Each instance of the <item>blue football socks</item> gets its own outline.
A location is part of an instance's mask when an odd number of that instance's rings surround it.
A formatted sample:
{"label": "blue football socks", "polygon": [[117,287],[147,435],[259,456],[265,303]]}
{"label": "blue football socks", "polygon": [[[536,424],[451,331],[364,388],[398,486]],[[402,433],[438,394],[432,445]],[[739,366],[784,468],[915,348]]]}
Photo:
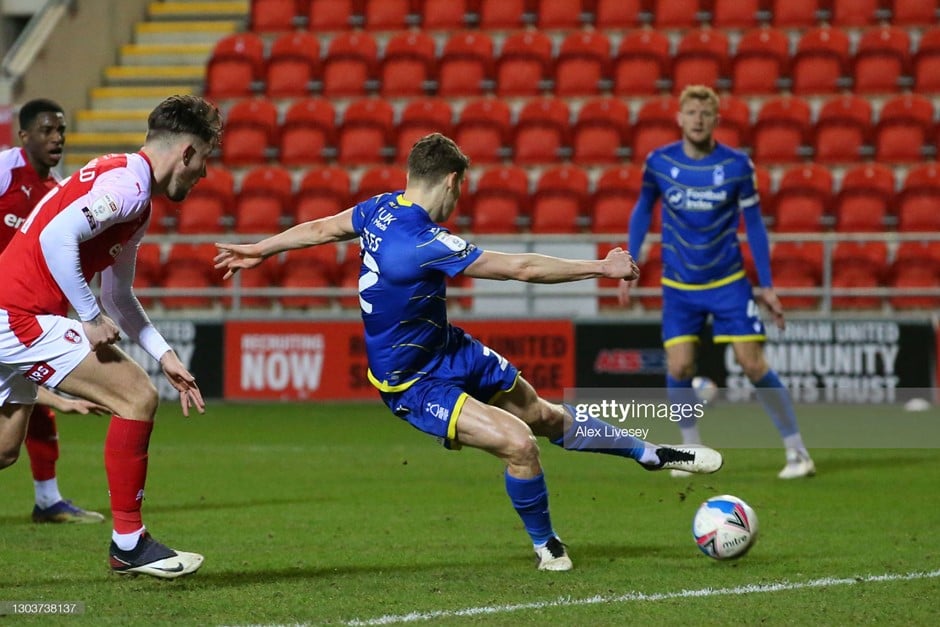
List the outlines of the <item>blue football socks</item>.
{"label": "blue football socks", "polygon": [[520,517],[535,547],[543,546],[550,539],[555,536],[550,517],[548,502],[548,492],[543,473],[531,479],[521,479],[510,476],[507,469],[505,476],[506,491],[513,505]]}

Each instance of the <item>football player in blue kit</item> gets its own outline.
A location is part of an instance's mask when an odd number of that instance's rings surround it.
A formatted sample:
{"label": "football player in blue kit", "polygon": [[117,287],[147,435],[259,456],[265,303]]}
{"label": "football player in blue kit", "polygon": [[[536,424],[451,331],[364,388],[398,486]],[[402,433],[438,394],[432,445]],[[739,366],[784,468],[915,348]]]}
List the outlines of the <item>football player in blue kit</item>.
{"label": "football player in blue kit", "polygon": [[[447,321],[445,280],[461,273],[478,279],[515,280],[537,283],[558,283],[602,277],[630,280],[639,275],[631,255],[618,248],[601,260],[574,260],[529,253],[509,254],[483,250],[439,226],[454,212],[470,161],[452,140],[436,132],[417,141],[408,156],[407,189],[378,195],[334,216],[303,223],[254,244],[217,244],[216,268],[226,269],[226,279],[239,270],[254,267],[279,252],[359,237],[361,265],[358,287],[369,368],[366,375],[390,410],[416,428],[439,439],[448,448],[475,447],[497,456],[505,465],[505,488],[533,543],[539,570],[568,571],[573,564],[552,526],[548,506],[548,495],[535,436],[545,436],[558,446],[593,451],[592,444],[573,435],[574,417],[564,406],[545,401],[507,360]],[[705,447],[673,447],[653,445],[624,434],[604,443],[601,452],[632,458],[647,470],[681,469],[693,472],[715,472],[723,464],[720,453]],[[607,424],[595,419],[580,417],[581,428]]]}
{"label": "football player in blue kit", "polygon": [[[745,154],[716,142],[713,133],[718,123],[719,98],[709,86],[687,86],[680,94],[678,120],[683,139],[654,150],[646,157],[642,188],[629,222],[629,250],[638,255],[650,226],[655,200],[662,198],[662,281],[663,289],[662,334],[667,360],[667,390],[672,403],[688,398],[695,369],[697,344],[708,317],[712,317],[714,343],[731,343],[737,360],[780,433],[786,450],[786,465],[777,476],[786,479],[815,475],[815,466],[802,440],[790,395],[764,356],[763,343],[767,339],[757,303],[765,305],[779,329],[784,329],[784,311],[773,289],[767,233],[762,220],[753,164]],[[746,275],[737,232],[742,215],[760,284],[755,293]],[[701,442],[694,415],[679,422],[684,444],[689,445]],[[629,281],[620,287],[621,302],[629,304]],[[679,470],[672,470],[674,477],[686,474]]]}

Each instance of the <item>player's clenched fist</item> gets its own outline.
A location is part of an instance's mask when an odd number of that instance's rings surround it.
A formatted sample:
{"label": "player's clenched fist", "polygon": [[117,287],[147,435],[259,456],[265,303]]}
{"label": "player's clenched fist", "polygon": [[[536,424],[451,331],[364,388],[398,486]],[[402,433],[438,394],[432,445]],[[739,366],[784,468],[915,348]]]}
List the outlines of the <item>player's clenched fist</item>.
{"label": "player's clenched fist", "polygon": [[120,329],[113,320],[103,314],[100,314],[91,320],[82,323],[86,337],[91,345],[92,350],[96,350],[105,345],[113,344],[120,340]]}
{"label": "player's clenched fist", "polygon": [[639,278],[639,268],[630,253],[618,247],[609,251],[605,259],[604,270],[606,278],[618,278],[627,281],[631,281]]}

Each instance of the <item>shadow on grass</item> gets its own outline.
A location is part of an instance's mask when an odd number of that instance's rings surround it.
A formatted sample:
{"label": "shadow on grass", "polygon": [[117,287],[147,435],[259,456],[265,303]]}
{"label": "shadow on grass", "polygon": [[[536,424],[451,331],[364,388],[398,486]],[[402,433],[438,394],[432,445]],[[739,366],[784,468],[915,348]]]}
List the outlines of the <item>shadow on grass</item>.
{"label": "shadow on grass", "polygon": [[[236,501],[209,501],[189,502],[161,505],[147,503],[144,507],[143,512],[145,519],[150,514],[193,511],[191,512],[201,512],[221,510],[239,510],[263,507],[291,505],[303,505],[315,502],[324,502],[332,499],[312,497],[302,497],[259,499]],[[32,524],[29,513],[0,516],[0,526],[24,523]],[[107,514],[108,506],[95,508],[86,504],[86,508],[95,510]],[[96,525],[87,525],[92,528]]]}

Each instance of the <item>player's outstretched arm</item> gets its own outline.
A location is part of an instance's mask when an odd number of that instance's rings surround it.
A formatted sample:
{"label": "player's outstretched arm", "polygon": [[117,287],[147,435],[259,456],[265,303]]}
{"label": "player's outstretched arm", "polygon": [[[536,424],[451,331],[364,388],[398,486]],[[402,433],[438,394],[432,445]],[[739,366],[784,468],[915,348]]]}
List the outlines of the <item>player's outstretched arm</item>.
{"label": "player's outstretched arm", "polygon": [[576,260],[531,253],[519,253],[515,254],[486,251],[463,272],[469,277],[499,280],[515,280],[532,283],[561,283],[596,278],[612,278],[632,280],[639,276],[639,271],[630,254],[619,248],[615,248],[602,260]]}
{"label": "player's outstretched arm", "polygon": [[216,243],[218,253],[214,259],[214,268],[227,270],[223,279],[231,278],[237,270],[254,268],[269,257],[285,251],[351,239],[356,236],[352,221],[352,209],[347,209],[341,213],[296,225],[280,233],[253,244],[240,244]]}
{"label": "player's outstretched arm", "polygon": [[96,403],[83,399],[75,398],[75,399],[63,397],[39,385],[37,403],[43,405],[47,406],[61,413],[72,413],[84,415],[92,414],[101,415],[105,415],[111,413],[109,409]]}
{"label": "player's outstretched arm", "polygon": [[169,350],[160,357],[160,364],[165,376],[180,393],[180,400],[183,414],[188,417],[190,408],[194,407],[200,414],[205,412],[205,403],[202,397],[201,392],[195,382],[194,376],[187,370],[173,350]]}

